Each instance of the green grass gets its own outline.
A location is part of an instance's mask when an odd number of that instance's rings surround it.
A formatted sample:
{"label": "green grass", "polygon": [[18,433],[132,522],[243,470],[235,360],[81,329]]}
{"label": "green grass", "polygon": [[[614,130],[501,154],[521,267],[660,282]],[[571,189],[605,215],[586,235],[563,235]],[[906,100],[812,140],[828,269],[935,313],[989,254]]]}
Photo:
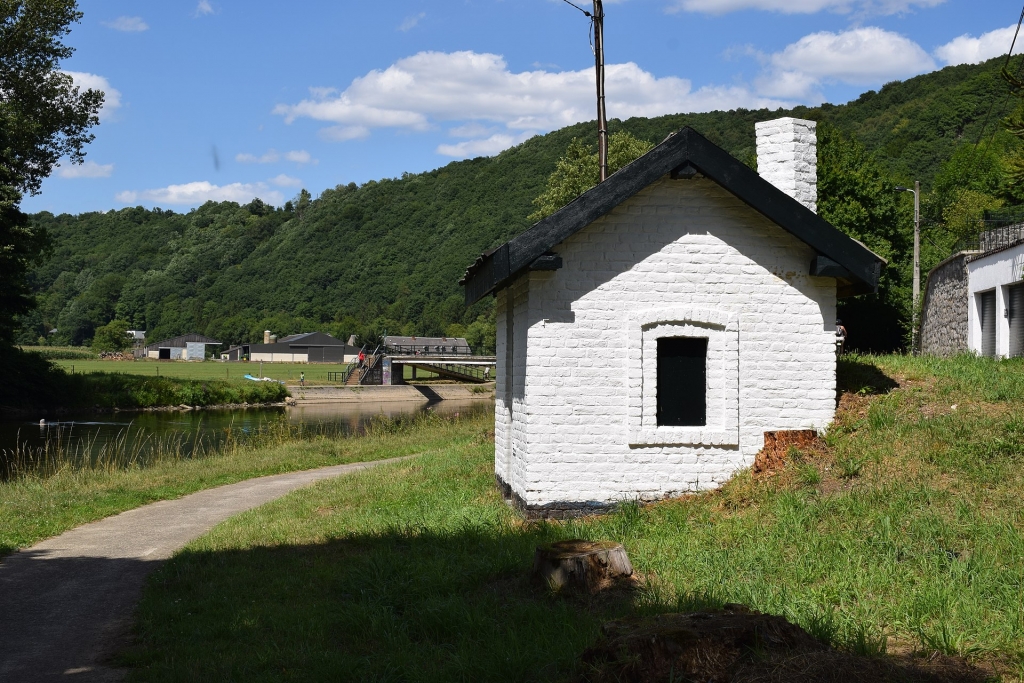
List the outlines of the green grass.
{"label": "green grass", "polygon": [[[493,444],[480,427],[415,460],[319,484],[223,523],[180,553],[153,576],[138,614],[138,644],[121,655],[135,681],[195,680],[558,681],[576,676],[580,652],[596,638],[601,621],[611,615],[694,608],[731,601],[785,616],[840,647],[865,655],[918,649],[967,656],[1015,678],[1024,670],[1024,528],[1020,502],[1024,488],[1024,363],[965,358],[946,360],[857,356],[844,358],[839,371],[846,392],[825,453],[801,455],[781,473],[758,480],[742,472],[720,490],[643,507],[628,503],[613,515],[559,524],[525,524],[500,500],[493,483]],[[536,544],[568,536],[621,541],[648,583],[629,600],[607,603],[553,598],[525,582]]]}
{"label": "green grass", "polygon": [[[289,395],[283,385],[268,382],[236,381],[216,377],[189,376],[190,367],[203,366],[207,364],[167,363],[162,366],[178,371],[178,376],[169,376],[162,368],[159,377],[153,369],[160,363],[68,360],[48,360],[38,354],[0,345],[0,376],[5,379],[0,395],[0,414],[54,409],[85,410],[97,408],[102,410],[142,408],[179,405],[202,406],[245,403],[270,403],[283,401]],[[130,373],[124,369],[137,367],[150,372]],[[69,372],[73,365],[75,369],[74,375]]]}
{"label": "green grass", "polygon": [[289,393],[283,384],[272,382],[231,382],[223,380],[208,380],[145,376],[122,373],[106,373],[96,372],[70,378],[69,387],[77,388],[76,407],[97,407],[104,410],[115,408],[121,409],[187,405],[192,406],[208,406],[232,404],[260,404],[283,402]]}
{"label": "green grass", "polygon": [[63,346],[20,346],[21,350],[35,354],[47,360],[97,360],[98,354],[88,347]]}
{"label": "green grass", "polygon": [[[260,375],[260,362],[225,362],[209,361],[199,362],[142,360],[133,361],[106,361],[95,359],[68,359],[56,358],[53,363],[69,372],[79,374],[110,373],[197,380],[222,380],[237,383],[250,383],[243,378],[245,374]],[[307,385],[332,384],[337,380],[328,382],[328,372],[346,372],[348,364],[262,363],[263,374],[274,379],[295,383],[304,372]],[[437,377],[434,373],[418,370],[417,379],[429,379]],[[412,378],[412,368],[406,365],[404,375],[407,380]]]}
{"label": "green grass", "polygon": [[[226,362],[210,361],[198,362],[142,360],[131,361],[73,360],[58,360],[54,363],[69,372],[73,369],[76,374],[113,373],[198,380],[221,380],[245,384],[244,374],[259,376],[261,364],[257,362]],[[347,364],[262,363],[264,376],[283,381],[298,380],[300,373],[305,373],[307,383],[327,383],[328,372],[346,372]]]}
{"label": "green grass", "polygon": [[122,462],[99,463],[100,467],[76,467],[69,464],[43,476],[30,475],[0,483],[0,556],[85,523],[156,501],[175,498],[197,491],[254,477],[345,463],[375,460],[432,451],[469,438],[463,434],[475,433],[477,425],[465,420],[455,423],[431,415],[409,419],[381,420],[371,423],[368,436],[350,438],[310,436],[298,439],[293,430],[267,431],[245,443],[229,442],[220,450],[201,458],[175,451],[173,443],[165,452],[153,455],[147,466],[134,465],[126,468]]}

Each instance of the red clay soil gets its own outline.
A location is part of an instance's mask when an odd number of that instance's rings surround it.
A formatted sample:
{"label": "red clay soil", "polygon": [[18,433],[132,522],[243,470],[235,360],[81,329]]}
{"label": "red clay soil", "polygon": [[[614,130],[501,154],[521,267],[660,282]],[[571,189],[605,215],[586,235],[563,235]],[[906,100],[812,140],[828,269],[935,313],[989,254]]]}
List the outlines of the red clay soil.
{"label": "red clay soil", "polygon": [[589,683],[751,683],[755,682],[816,683],[902,682],[911,683],[982,683],[989,675],[960,660],[935,654],[929,657],[866,657],[838,651],[781,617],[758,613],[739,605],[726,605],[723,610],[616,620],[604,625],[599,642],[583,654],[584,672],[580,680]]}

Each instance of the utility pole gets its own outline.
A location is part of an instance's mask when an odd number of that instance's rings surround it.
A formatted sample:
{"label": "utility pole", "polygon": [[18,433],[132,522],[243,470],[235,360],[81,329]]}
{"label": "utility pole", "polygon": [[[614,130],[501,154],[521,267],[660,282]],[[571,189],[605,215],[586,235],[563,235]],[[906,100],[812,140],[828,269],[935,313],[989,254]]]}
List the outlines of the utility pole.
{"label": "utility pole", "polygon": [[920,182],[915,181],[913,189],[901,186],[894,188],[898,191],[912,192],[914,196],[914,228],[913,261],[912,308],[912,346],[911,353],[915,355],[918,353],[918,318],[920,294]]}
{"label": "utility pole", "polygon": [[597,105],[598,133],[598,143],[600,178],[601,183],[607,179],[608,132],[607,127],[605,97],[605,76],[603,27],[604,17],[603,4],[602,0],[593,0],[593,13],[594,47],[596,67]]}

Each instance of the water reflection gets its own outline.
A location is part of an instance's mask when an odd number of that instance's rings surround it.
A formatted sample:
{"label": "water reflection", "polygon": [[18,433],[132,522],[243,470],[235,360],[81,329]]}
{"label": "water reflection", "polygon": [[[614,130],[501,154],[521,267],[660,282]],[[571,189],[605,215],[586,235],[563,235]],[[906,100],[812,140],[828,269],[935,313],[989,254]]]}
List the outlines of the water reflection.
{"label": "water reflection", "polygon": [[97,415],[65,416],[54,422],[0,422],[0,480],[26,470],[55,470],[66,464],[84,465],[87,459],[93,467],[120,467],[143,463],[156,453],[162,457],[189,458],[217,449],[230,440],[244,441],[257,435],[287,430],[298,435],[313,436],[345,436],[361,434],[373,419],[410,417],[428,411],[446,415],[465,414],[493,410],[493,399],[424,403],[397,402],[383,403],[324,403],[282,408],[194,411],[165,411],[138,413],[119,413],[105,418]]}

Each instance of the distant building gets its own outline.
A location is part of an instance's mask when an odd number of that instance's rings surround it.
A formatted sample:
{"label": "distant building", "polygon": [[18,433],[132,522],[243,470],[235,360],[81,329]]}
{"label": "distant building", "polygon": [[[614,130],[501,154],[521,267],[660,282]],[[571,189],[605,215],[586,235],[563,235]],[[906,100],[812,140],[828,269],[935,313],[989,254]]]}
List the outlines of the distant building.
{"label": "distant building", "polygon": [[[226,360],[244,360],[269,362],[318,363],[344,363],[353,362],[358,358],[359,349],[333,337],[328,333],[314,332],[292,335],[273,341],[257,344],[249,344],[232,347],[221,356]],[[274,337],[268,333],[264,340]]]}
{"label": "distant building", "polygon": [[1014,223],[983,231],[978,238],[977,248],[955,254],[934,267],[926,279],[920,326],[920,349],[922,353],[945,356],[966,352],[997,358],[1024,356],[1024,223]]}
{"label": "distant building", "polygon": [[125,333],[129,340],[131,340],[133,354],[138,357],[142,355],[142,349],[145,344],[145,331],[141,330],[129,330]]}
{"label": "distant building", "polygon": [[390,355],[471,355],[472,351],[465,338],[443,337],[389,336],[385,336],[385,344],[387,351]]}
{"label": "distant building", "polygon": [[201,361],[206,358],[206,346],[219,346],[220,342],[199,334],[187,334],[147,345],[136,354],[141,357],[164,360],[192,360]]}

